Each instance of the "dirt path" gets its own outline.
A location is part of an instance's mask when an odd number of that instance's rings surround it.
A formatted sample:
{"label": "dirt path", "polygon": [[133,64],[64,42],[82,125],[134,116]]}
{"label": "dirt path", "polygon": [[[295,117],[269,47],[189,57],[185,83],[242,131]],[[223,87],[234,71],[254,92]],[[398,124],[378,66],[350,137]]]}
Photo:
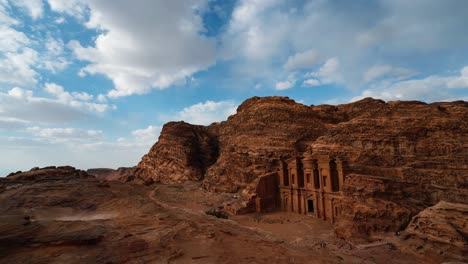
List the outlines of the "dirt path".
{"label": "dirt path", "polygon": [[[253,214],[229,216],[229,220],[239,224],[240,228],[246,228],[254,230],[287,247],[302,252],[314,252],[311,258],[316,257],[327,259],[334,259],[331,263],[400,263],[404,264],[427,263],[412,256],[405,254],[395,249],[393,245],[384,241],[380,241],[367,245],[356,245],[336,238],[332,224],[310,216],[284,212],[273,212],[265,214]],[[233,198],[232,194],[211,193],[202,189],[200,182],[190,182],[180,185],[156,185],[150,198],[158,204],[166,208],[181,210],[187,213],[199,215],[204,215],[206,210],[214,208],[222,208],[223,203]]]}

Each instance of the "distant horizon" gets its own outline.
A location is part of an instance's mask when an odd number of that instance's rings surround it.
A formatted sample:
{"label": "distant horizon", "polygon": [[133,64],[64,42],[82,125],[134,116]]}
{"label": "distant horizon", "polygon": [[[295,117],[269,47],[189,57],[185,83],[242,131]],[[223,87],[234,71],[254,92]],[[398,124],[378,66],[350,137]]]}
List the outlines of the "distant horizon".
{"label": "distant horizon", "polygon": [[80,169],[134,166],[156,141],[164,123],[174,120],[182,120],[193,124],[206,125],[224,120],[245,100],[254,96],[287,96],[305,105],[342,104],[368,97],[379,98],[386,101],[401,100],[417,100],[426,102],[468,100],[468,36],[465,32],[468,1],[447,0],[407,1],[321,1],[237,0],[227,1],[183,0],[179,1],[145,0],[132,1],[72,0],[38,0],[24,1],[0,0],[0,157],[0,176],[14,171],[53,165],[69,165]]}

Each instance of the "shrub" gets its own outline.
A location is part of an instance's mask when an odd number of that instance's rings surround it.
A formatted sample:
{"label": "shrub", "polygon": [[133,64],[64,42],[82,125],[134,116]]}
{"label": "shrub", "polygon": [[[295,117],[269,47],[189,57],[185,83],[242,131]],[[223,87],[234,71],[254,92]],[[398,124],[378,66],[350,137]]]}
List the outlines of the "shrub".
{"label": "shrub", "polygon": [[224,212],[220,210],[214,209],[210,209],[205,212],[207,215],[211,215],[214,216],[218,218],[224,219],[228,219],[228,215]]}

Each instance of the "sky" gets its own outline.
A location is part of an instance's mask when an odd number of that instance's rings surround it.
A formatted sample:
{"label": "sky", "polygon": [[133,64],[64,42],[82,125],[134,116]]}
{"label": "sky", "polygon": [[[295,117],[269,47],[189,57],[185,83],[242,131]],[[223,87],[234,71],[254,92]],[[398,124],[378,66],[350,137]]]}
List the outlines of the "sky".
{"label": "sky", "polygon": [[206,125],[223,120],[234,113],[238,105],[251,96],[287,96],[303,104],[342,104],[369,97],[387,100],[421,100],[426,102],[468,100],[468,0],[287,0],[174,0],[0,0],[0,176],[15,171],[51,165],[70,165],[80,168],[134,166],[156,141],[165,122],[182,120],[194,124]]}

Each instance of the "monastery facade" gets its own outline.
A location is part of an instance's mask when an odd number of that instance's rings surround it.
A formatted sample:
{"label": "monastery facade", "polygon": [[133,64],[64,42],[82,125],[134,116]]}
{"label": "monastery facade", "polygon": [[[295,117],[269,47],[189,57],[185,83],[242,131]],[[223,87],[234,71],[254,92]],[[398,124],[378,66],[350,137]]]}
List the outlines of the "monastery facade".
{"label": "monastery facade", "polygon": [[344,162],[340,159],[322,155],[311,155],[304,158],[299,157],[295,157],[285,161],[281,161],[279,173],[279,194],[278,201],[282,211],[293,212],[301,214],[312,215],[318,218],[334,223],[339,216],[341,210],[342,188],[344,181],[345,169]]}

